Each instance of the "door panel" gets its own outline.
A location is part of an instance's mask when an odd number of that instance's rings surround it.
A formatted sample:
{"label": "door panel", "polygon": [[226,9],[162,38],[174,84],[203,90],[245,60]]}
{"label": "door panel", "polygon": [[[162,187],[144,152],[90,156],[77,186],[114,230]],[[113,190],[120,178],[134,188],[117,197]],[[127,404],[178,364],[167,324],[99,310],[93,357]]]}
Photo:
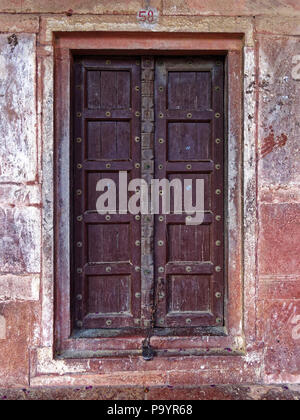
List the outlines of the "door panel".
{"label": "door panel", "polygon": [[134,162],[139,162],[141,158],[140,146],[133,140],[140,135],[140,120],[137,113],[140,112],[140,94],[136,87],[140,85],[140,63],[135,59],[128,58],[122,59],[110,57],[109,59],[103,57],[87,58],[83,57],[76,60],[74,66],[74,86],[75,94],[73,159],[73,196],[74,204],[73,231],[75,291],[74,295],[75,309],[75,327],[84,328],[107,328],[112,329],[137,326],[136,320],[140,318],[140,302],[136,297],[141,291],[140,273],[135,268],[140,266],[140,248],[137,244],[141,236],[140,222],[131,215],[112,214],[103,216],[96,211],[97,200],[100,195],[96,187],[100,180],[107,178],[115,182],[118,202],[119,184],[119,171],[127,171],[129,180],[140,177],[140,169],[135,166]]}
{"label": "door panel", "polygon": [[[87,99],[87,109],[129,109],[131,105],[131,82],[132,82],[130,70],[116,71],[118,70],[103,70],[87,69],[86,73]],[[106,67],[111,66],[108,59],[107,65],[105,62]],[[118,63],[113,59],[113,65],[118,65]]]}
{"label": "door panel", "polygon": [[155,146],[155,178],[179,179],[183,181],[187,179],[193,180],[193,197],[194,203],[196,196],[195,179],[203,179],[205,191],[205,222],[198,226],[186,226],[185,220],[172,213],[166,217],[156,217],[155,230],[155,270],[158,278],[156,286],[156,328],[181,327],[221,326],[224,322],[223,307],[224,285],[224,160],[224,99],[223,92],[224,86],[223,63],[216,58],[196,58],[192,59],[167,57],[159,59],[156,67],[155,82],[156,125]]}
{"label": "door panel", "polygon": [[88,276],[88,312],[92,314],[130,313],[130,298],[131,280],[130,276],[112,276],[108,277],[94,276]]}
{"label": "door panel", "polygon": [[131,154],[130,146],[131,132],[130,121],[87,121],[87,160],[115,160],[126,161],[130,160]]}
{"label": "door panel", "polygon": [[211,252],[210,226],[206,225],[192,226],[188,226],[185,224],[176,224],[168,223],[167,228],[168,258],[167,262],[185,261],[196,262],[198,261],[203,262],[210,260]]}
{"label": "door panel", "polygon": [[[210,312],[210,278],[206,276],[187,275],[183,276],[179,275],[173,275],[168,277],[168,313],[175,316],[177,315],[193,313]],[[192,295],[189,290],[194,290]]]}
{"label": "door panel", "polygon": [[211,132],[211,124],[208,122],[173,122],[168,124],[168,134],[167,138],[168,144],[168,161],[193,161],[210,160],[212,157]]}
{"label": "door panel", "polygon": [[[168,71],[168,78],[167,82],[168,90],[168,100],[167,105],[168,109],[179,110],[179,109],[184,110],[188,109],[191,110],[198,110],[202,108],[206,109],[211,108],[212,92],[212,76],[210,71],[190,71],[187,67],[186,71]],[[189,64],[189,66],[194,65],[196,64]]]}
{"label": "door panel", "polygon": [[87,231],[88,244],[87,255],[87,262],[93,264],[100,262],[113,261],[115,262],[130,261],[131,251],[126,244],[131,242],[130,235],[131,237],[130,225],[125,223],[121,224],[113,223],[115,224],[102,224],[87,224]]}

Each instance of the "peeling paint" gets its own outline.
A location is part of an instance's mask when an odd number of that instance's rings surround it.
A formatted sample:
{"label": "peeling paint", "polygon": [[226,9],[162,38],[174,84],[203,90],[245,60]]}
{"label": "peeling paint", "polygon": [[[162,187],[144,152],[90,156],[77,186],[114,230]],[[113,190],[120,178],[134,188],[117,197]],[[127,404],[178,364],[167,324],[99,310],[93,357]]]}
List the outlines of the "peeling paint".
{"label": "peeling paint", "polygon": [[8,43],[10,47],[11,51],[11,53],[13,53],[18,44],[18,38],[16,34],[14,34],[8,37]]}
{"label": "peeling paint", "polygon": [[288,138],[287,134],[282,133],[279,135],[275,136],[275,134],[274,130],[272,126],[269,127],[270,131],[267,137],[264,138],[262,144],[261,150],[261,154],[262,158],[266,157],[267,155],[271,153],[275,150],[283,147],[287,144]]}
{"label": "peeling paint", "polygon": [[21,182],[32,181],[36,179],[37,161],[36,135],[35,70],[35,35],[16,35],[8,40],[7,35],[0,35],[1,62],[0,99],[0,130],[1,134],[0,151],[0,182]]}
{"label": "peeling paint", "polygon": [[63,375],[67,373],[84,373],[86,370],[86,364],[82,364],[79,362],[74,362],[71,367],[70,364],[64,361],[60,360],[53,360],[53,352],[52,348],[41,348],[37,350],[38,358],[38,369],[40,373],[45,374],[54,374]]}
{"label": "peeling paint", "polygon": [[0,302],[5,301],[12,301],[10,300],[19,301],[23,300],[28,301],[38,301],[40,292],[40,275],[21,277],[13,275],[2,275],[0,278]]}

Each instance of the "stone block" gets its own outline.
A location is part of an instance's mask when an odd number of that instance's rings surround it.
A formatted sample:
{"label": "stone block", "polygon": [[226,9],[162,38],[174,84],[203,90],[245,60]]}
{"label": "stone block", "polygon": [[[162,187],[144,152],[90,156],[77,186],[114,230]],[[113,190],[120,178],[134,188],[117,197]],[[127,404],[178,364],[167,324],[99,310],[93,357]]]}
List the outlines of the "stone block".
{"label": "stone block", "polygon": [[19,12],[21,11],[22,1],[23,0],[12,0],[8,1],[4,0],[0,0],[0,12],[9,13],[14,13]]}
{"label": "stone block", "polygon": [[300,393],[300,389],[289,389],[289,387],[261,386],[241,386],[219,385],[212,385],[210,386],[193,387],[188,389],[180,387],[151,388],[147,396],[148,400],[168,401],[173,400],[178,401],[183,400],[187,401],[192,400],[227,401],[236,400],[234,401],[257,400],[298,400]]}
{"label": "stone block", "polygon": [[6,326],[5,336],[0,341],[0,386],[5,387],[29,386],[29,353],[34,320],[33,312],[33,308],[30,303],[0,303],[0,317],[2,317],[2,327],[4,317]]}
{"label": "stone block", "polygon": [[266,185],[260,188],[259,195],[259,201],[262,203],[276,204],[285,203],[300,203],[300,185],[290,183],[289,185]]}
{"label": "stone block", "polygon": [[21,185],[9,184],[0,184],[0,205],[13,207],[16,206],[39,206],[41,203],[41,194],[39,185],[27,185],[19,184]]}
{"label": "stone block", "polygon": [[261,275],[287,275],[300,274],[300,250],[299,246],[300,228],[300,204],[265,204],[260,206],[260,233],[258,253],[259,257],[259,271]]}
{"label": "stone block", "polygon": [[5,35],[0,35],[0,47],[1,51],[0,62],[0,129],[2,141],[0,143],[0,182],[15,183],[21,183],[35,180],[37,176],[37,157],[36,134],[36,79],[35,74],[36,70],[35,53],[35,36],[27,34],[17,35],[19,34]]}
{"label": "stone block", "polygon": [[0,275],[0,300],[16,300],[35,301],[39,300],[40,279],[39,275],[29,276],[23,276],[23,277],[11,275]]}
{"label": "stone block", "polygon": [[[39,20],[38,16],[28,16],[24,15],[20,16],[19,14],[6,14],[4,15],[0,15],[0,32],[17,33],[38,33],[39,29]],[[12,2],[6,2],[7,4]]]}
{"label": "stone block", "polygon": [[24,207],[19,209],[17,208],[12,209],[8,208],[0,208],[0,273],[14,273],[18,274],[27,273],[40,273],[40,267],[41,230],[40,232],[41,218],[40,209],[33,207]]}
{"label": "stone block", "polygon": [[296,70],[295,56],[300,54],[300,42],[298,38],[289,37],[271,37],[259,35],[258,39],[260,51],[260,72],[259,83],[256,87],[259,91],[259,180],[260,188],[266,185],[273,184],[287,185],[293,183],[300,185],[300,115],[299,111],[300,101],[300,80],[296,80],[295,74]]}
{"label": "stone block", "polygon": [[275,15],[294,16],[300,14],[300,8],[298,0],[283,0],[274,2],[271,0],[237,0],[233,2],[230,0],[224,0],[221,2],[217,2],[213,0],[206,0],[202,1],[196,0],[164,0],[164,14],[171,15],[211,15],[234,16],[245,15],[249,16],[260,15]]}
{"label": "stone block", "polygon": [[[26,13],[63,13],[68,15],[77,14],[137,14],[138,10],[143,9],[145,1],[140,0],[117,0],[112,2],[111,0],[84,0],[86,1],[78,0],[69,1],[65,0],[53,0],[50,2],[46,0],[22,0],[22,11]],[[161,0],[151,0],[151,7],[161,8],[162,3]]]}
{"label": "stone block", "polygon": [[295,36],[296,35],[300,35],[300,22],[299,17],[273,17],[260,16],[255,19],[256,33],[270,34],[291,35]]}
{"label": "stone block", "polygon": [[261,328],[261,336],[264,342],[265,348],[265,356],[264,366],[267,383],[271,381],[275,383],[288,382],[286,378],[294,378],[295,382],[300,379],[300,300],[271,300],[259,303],[259,310],[258,314],[261,321],[260,330]]}
{"label": "stone block", "polygon": [[0,389],[0,400],[15,400],[22,401],[26,400],[33,401],[39,400],[62,401],[75,401],[80,400],[97,401],[106,400],[104,401],[115,400],[143,400],[145,395],[144,389],[137,387],[128,388],[126,387],[102,387],[102,388],[90,386],[84,387],[76,387],[64,388],[52,387],[19,389]]}

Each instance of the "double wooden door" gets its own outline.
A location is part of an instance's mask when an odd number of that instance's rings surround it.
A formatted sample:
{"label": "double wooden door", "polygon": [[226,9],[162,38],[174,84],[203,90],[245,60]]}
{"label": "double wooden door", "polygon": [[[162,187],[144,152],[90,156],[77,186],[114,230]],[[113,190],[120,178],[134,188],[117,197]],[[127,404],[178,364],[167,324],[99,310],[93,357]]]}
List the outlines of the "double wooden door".
{"label": "double wooden door", "polygon": [[[74,59],[72,96],[73,132],[71,144],[72,165],[71,178],[72,192],[71,236],[72,262],[72,304],[74,329],[104,331],[106,335],[152,328],[158,331],[175,329],[178,333],[204,327],[222,327],[224,323],[224,298],[225,284],[224,245],[225,238],[224,225],[224,63],[222,58],[213,56],[173,57],[154,57],[80,56]],[[198,225],[186,224],[186,214],[176,214],[171,208],[169,214],[132,214],[119,207],[119,200],[121,192],[120,172],[126,173],[128,180],[143,179],[150,185],[152,179],[182,180],[192,180],[194,203],[196,199],[196,179],[203,180],[205,213],[203,223]],[[96,186],[101,179],[111,179],[116,185],[117,208],[115,214],[98,214],[96,206],[100,194]],[[171,203],[175,192],[171,188]]]}

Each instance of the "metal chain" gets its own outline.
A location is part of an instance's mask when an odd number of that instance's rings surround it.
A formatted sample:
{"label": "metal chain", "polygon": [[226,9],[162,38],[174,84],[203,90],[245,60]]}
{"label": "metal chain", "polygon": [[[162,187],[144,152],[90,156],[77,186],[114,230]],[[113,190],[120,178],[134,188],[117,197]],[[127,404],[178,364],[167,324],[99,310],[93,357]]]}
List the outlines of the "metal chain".
{"label": "metal chain", "polygon": [[155,355],[155,351],[153,349],[151,345],[151,339],[153,335],[155,327],[156,314],[157,310],[157,305],[155,295],[155,289],[153,295],[153,305],[151,311],[151,320],[150,327],[148,328],[145,340],[143,341],[142,352],[143,359],[148,361],[152,360]]}

